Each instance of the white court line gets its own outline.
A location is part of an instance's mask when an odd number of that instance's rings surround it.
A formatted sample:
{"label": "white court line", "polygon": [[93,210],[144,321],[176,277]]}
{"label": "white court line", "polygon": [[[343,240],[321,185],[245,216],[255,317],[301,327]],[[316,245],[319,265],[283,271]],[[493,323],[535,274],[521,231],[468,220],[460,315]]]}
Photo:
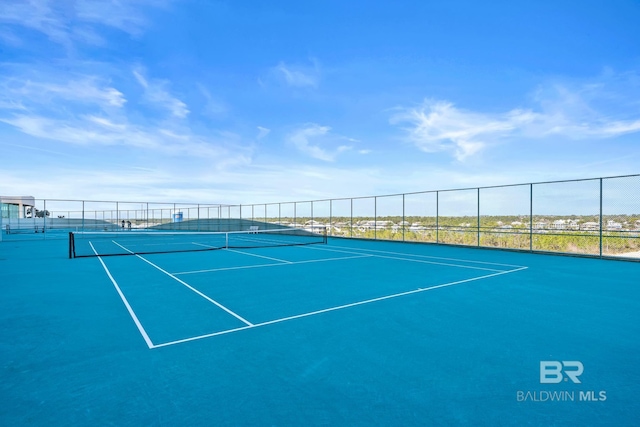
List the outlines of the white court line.
{"label": "white court line", "polygon": [[254,254],[242,252],[240,251],[227,248],[217,247],[199,243],[195,242],[191,242],[193,244],[210,248],[215,249],[224,249],[231,252],[235,252],[241,254],[248,255],[256,257],[268,259],[276,261],[283,263],[290,263],[290,261],[265,256],[261,255]]}
{"label": "white court line", "polygon": [[245,255],[257,257],[271,260],[278,261],[282,263],[290,264],[293,262],[289,261],[280,259],[261,255],[244,252],[238,250],[230,249],[225,249],[228,251],[237,253]]}
{"label": "white court line", "polygon": [[100,256],[98,254],[91,242],[89,244],[99,260],[112,283],[128,311],[139,331],[146,343],[149,348],[154,348],[154,345],[136,315],[125,296],[124,295],[119,286]]}
{"label": "white court line", "polygon": [[[352,254],[357,255],[353,257],[345,257],[293,262],[266,257],[264,258],[282,261],[283,264],[265,264],[250,266],[232,267],[189,271],[173,273],[177,275],[188,274],[193,274],[237,269],[269,267],[288,264],[292,265],[313,262],[318,262],[334,260],[349,259],[365,257],[373,257],[420,263],[478,270],[486,271],[499,272],[506,271],[499,269],[464,265],[423,260],[419,259],[396,257],[358,252],[351,250],[331,249],[322,247],[312,246],[305,246],[306,249]],[[446,260],[484,264],[506,266],[517,268],[523,267],[522,266],[467,260],[444,258],[440,258]],[[430,258],[441,259],[436,257],[421,255],[372,250],[364,249],[373,252],[387,253],[391,254],[404,255],[416,258]],[[264,257],[262,256],[248,253],[235,250],[230,251],[252,256]],[[354,248],[345,248],[348,249],[356,249]]]}
{"label": "white court line", "polygon": [[312,260],[299,261],[284,263],[251,265],[247,266],[227,267],[189,271],[171,273],[177,275],[194,274],[211,272],[231,270],[236,270],[256,268],[270,267],[310,263],[332,261],[336,261],[350,259],[364,258],[373,257],[373,255],[365,254],[361,254],[361,255],[346,257],[328,258]]}
{"label": "white court line", "polygon": [[436,285],[425,288],[420,288],[409,291],[370,299],[320,310],[282,318],[255,324],[250,326],[241,327],[198,336],[173,341],[155,345],[153,348],[158,348],[212,337],[216,336],[269,325],[330,312],[381,301],[399,297],[433,290],[465,283],[520,271],[529,267],[521,267],[513,270],[503,271],[473,278]]}
{"label": "white court line", "polygon": [[194,292],[210,302],[214,304],[220,308],[244,323],[249,326],[253,326],[253,324],[234,312],[218,302],[214,300],[190,285],[150,261],[126,248],[115,241],[112,240],[113,243],[119,246],[123,249],[129,252],[170,277]]}
{"label": "white court line", "polygon": [[[491,271],[495,272],[506,271],[492,268],[480,267],[455,264],[432,261],[417,259],[396,257],[381,255],[373,254],[369,254],[370,256],[379,258],[390,259],[413,262],[428,264],[438,265],[477,270]],[[334,249],[312,247],[308,247],[308,249],[333,252],[337,252],[353,254],[365,254],[362,252],[357,252]],[[396,253],[399,255],[404,255],[418,257],[423,257],[420,255],[416,255],[400,253]],[[469,262],[463,260],[456,260],[460,261]],[[377,252],[384,252],[382,251],[374,251]],[[388,253],[395,253],[393,252],[385,252]]]}
{"label": "white court line", "polygon": [[[402,255],[415,257],[449,261],[455,261],[479,264],[502,266],[517,268],[524,267],[520,265],[507,264],[484,261],[480,261],[465,259],[450,258],[444,257],[432,256],[416,254],[387,251],[376,250],[372,249],[361,248],[357,248],[342,246],[338,246],[336,247],[347,249],[359,251],[364,251],[397,255]],[[306,249],[325,250],[333,250],[331,249],[310,246]]]}
{"label": "white court line", "polygon": [[[345,246],[336,246],[339,248],[358,251],[365,251],[386,254],[399,255],[420,258],[425,258],[438,260],[462,262],[476,264],[481,264],[515,268],[519,268],[524,266],[518,265],[472,260],[433,256],[424,255],[389,251],[385,251],[362,248],[356,248]],[[305,245],[306,249],[330,251],[338,252],[362,254],[364,252],[358,252],[342,251],[335,249],[330,249],[325,246],[311,245]],[[475,268],[471,266],[463,266],[456,264],[439,263],[442,265],[448,265],[465,268]],[[488,271],[504,271],[504,270],[484,268]],[[263,242],[273,242],[277,243],[279,241],[264,239]],[[385,242],[384,240],[378,241],[373,240],[376,242]],[[477,269],[484,269],[480,267],[477,267]],[[434,262],[432,263],[436,264],[438,263]]]}
{"label": "white court line", "polygon": [[192,242],[190,243],[199,246],[201,246],[213,249],[224,249],[224,246],[216,246],[208,245],[196,242]]}

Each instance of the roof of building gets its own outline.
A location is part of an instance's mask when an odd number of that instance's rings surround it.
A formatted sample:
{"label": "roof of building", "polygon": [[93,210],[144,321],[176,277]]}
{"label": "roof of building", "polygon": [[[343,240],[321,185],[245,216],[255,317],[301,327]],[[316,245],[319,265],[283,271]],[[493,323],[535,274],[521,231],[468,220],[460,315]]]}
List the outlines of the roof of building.
{"label": "roof of building", "polygon": [[28,206],[35,206],[35,198],[32,196],[0,196],[0,203],[9,204],[20,204]]}

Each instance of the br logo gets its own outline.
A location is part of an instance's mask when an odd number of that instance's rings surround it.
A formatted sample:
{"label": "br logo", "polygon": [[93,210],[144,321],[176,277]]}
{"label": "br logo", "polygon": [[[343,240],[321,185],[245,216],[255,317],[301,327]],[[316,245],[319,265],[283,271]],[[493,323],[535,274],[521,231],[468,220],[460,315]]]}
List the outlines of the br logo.
{"label": "br logo", "polygon": [[578,377],[583,373],[584,368],[582,363],[578,361],[540,361],[540,383],[559,383],[568,378],[575,383],[581,383]]}

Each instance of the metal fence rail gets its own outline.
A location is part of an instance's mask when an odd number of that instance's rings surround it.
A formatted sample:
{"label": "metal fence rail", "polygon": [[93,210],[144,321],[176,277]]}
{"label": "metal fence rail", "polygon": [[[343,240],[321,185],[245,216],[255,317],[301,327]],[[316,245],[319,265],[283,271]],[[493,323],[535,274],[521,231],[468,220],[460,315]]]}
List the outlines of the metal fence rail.
{"label": "metal fence rail", "polygon": [[227,231],[242,229],[251,224],[260,224],[264,227],[288,225],[314,230],[328,230],[329,236],[351,238],[437,243],[607,257],[640,258],[640,174],[634,175],[441,190],[361,197],[240,205],[54,200],[37,200],[29,218],[0,218],[3,239],[55,238],[70,230],[104,230],[152,228],[203,231]]}

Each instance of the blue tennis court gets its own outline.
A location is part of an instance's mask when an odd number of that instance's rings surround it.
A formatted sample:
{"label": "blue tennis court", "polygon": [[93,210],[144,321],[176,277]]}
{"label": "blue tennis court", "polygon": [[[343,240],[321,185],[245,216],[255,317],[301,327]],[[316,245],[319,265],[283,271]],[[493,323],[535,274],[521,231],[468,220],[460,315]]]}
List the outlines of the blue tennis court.
{"label": "blue tennis court", "polygon": [[[234,248],[198,252],[146,254],[69,259],[66,240],[6,241],[0,244],[2,379],[0,417],[4,425],[469,425],[638,425],[640,382],[640,263],[437,245],[331,238],[324,244],[276,247]],[[128,252],[127,242],[112,242]]]}

